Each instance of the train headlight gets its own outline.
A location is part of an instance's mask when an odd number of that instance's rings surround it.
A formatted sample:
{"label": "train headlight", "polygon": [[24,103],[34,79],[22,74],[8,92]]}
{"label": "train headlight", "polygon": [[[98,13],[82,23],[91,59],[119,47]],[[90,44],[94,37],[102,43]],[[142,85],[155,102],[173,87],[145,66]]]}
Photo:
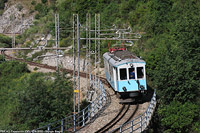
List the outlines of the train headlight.
{"label": "train headlight", "polygon": [[133,64],[132,63],[130,64],[131,68],[133,68]]}
{"label": "train headlight", "polygon": [[124,90],[125,93],[127,91],[126,87],[121,88]]}
{"label": "train headlight", "polygon": [[140,85],[140,90],[144,91],[143,90],[146,88],[142,85]]}
{"label": "train headlight", "polygon": [[140,85],[140,92],[142,93],[146,92],[144,91],[145,89],[146,88],[142,85]]}

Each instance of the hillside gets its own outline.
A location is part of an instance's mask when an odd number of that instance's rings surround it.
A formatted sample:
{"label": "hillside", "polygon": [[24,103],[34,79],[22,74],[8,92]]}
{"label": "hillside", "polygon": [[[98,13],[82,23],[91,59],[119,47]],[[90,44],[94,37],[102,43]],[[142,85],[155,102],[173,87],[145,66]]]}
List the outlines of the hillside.
{"label": "hillside", "polygon": [[[151,130],[155,132],[200,132],[200,92],[200,84],[199,80],[200,74],[199,68],[200,64],[200,41],[199,37],[200,29],[200,18],[199,14],[200,8],[200,2],[195,0],[175,0],[161,0],[139,0],[119,0],[115,1],[101,0],[96,1],[86,0],[80,0],[75,2],[72,0],[57,0],[55,3],[51,0],[44,0],[40,1],[36,1],[31,4],[27,4],[22,10],[26,7],[29,11],[34,10],[34,26],[28,29],[21,35],[17,36],[17,43],[22,44],[27,47],[35,43],[34,42],[36,34],[40,34],[49,35],[52,39],[54,36],[54,13],[60,13],[60,27],[63,29],[69,29],[72,25],[72,14],[77,13],[80,17],[81,25],[85,26],[85,21],[86,13],[91,13],[93,21],[94,19],[94,13],[101,13],[101,29],[111,28],[113,24],[120,28],[126,28],[130,25],[134,32],[145,32],[141,39],[128,49],[138,55],[143,57],[147,64],[148,83],[152,88],[156,89],[159,98],[158,105],[153,121],[153,126]],[[60,31],[60,39],[61,46],[67,46],[71,45],[71,31],[67,30]],[[101,50],[103,54],[107,49],[107,45],[108,41],[101,41]],[[16,0],[12,2],[21,2]],[[11,31],[7,27],[6,30]],[[82,46],[85,42],[81,42]],[[2,25],[2,18],[0,21]]]}
{"label": "hillside", "polygon": [[6,2],[5,4],[4,11],[0,17],[0,33],[9,34],[14,32],[20,34],[24,32],[24,30],[28,28],[30,26],[27,26],[33,23],[34,14],[35,14],[33,10],[34,7],[29,1],[25,0],[8,0],[7,4]]}

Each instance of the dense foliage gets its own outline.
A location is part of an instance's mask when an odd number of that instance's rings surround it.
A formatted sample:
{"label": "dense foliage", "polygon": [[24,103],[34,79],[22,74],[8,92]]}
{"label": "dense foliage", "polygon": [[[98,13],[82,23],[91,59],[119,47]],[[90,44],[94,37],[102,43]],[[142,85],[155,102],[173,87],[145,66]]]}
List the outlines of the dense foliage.
{"label": "dense foliage", "polygon": [[63,76],[61,77],[57,75],[50,74],[36,73],[29,73],[29,72],[25,64],[17,62],[9,61],[11,62],[4,62],[0,64],[0,87],[1,85],[0,92],[0,115],[0,129],[9,130],[31,130],[42,126],[48,123],[65,117],[71,113],[72,109],[72,93],[71,84],[69,80]]}

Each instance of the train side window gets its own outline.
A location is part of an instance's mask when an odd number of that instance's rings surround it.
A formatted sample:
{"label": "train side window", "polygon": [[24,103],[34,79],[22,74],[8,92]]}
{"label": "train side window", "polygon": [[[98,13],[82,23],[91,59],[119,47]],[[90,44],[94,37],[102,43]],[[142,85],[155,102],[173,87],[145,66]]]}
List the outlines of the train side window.
{"label": "train side window", "polygon": [[109,64],[106,60],[106,67],[108,74],[109,72]]}
{"label": "train side window", "polygon": [[107,64],[105,59],[104,62],[105,69],[107,72]]}
{"label": "train side window", "polygon": [[115,71],[116,69],[116,80],[118,80],[118,69],[116,67]]}
{"label": "train side window", "polygon": [[137,78],[143,78],[144,76],[144,68],[142,67],[137,67]]}
{"label": "train side window", "polygon": [[129,68],[129,79],[135,79],[135,69],[133,68]]}
{"label": "train side window", "polygon": [[124,69],[120,69],[120,80],[127,80],[127,73],[126,68],[122,68]]}
{"label": "train side window", "polygon": [[110,77],[113,77],[113,68],[109,63],[109,71]]}

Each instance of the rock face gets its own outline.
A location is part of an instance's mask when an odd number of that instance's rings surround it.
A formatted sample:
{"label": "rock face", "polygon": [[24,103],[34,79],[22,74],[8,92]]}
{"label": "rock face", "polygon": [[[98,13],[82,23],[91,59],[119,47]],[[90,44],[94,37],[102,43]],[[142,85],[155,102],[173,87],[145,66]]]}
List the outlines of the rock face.
{"label": "rock face", "polygon": [[29,10],[25,9],[21,3],[17,3],[9,7],[8,6],[8,5],[5,6],[5,10],[1,17],[0,18],[0,33],[7,34],[13,33],[13,32],[17,34],[23,33],[25,29],[26,29],[30,27],[26,25],[31,25],[33,22],[34,15],[27,15],[29,12]]}

